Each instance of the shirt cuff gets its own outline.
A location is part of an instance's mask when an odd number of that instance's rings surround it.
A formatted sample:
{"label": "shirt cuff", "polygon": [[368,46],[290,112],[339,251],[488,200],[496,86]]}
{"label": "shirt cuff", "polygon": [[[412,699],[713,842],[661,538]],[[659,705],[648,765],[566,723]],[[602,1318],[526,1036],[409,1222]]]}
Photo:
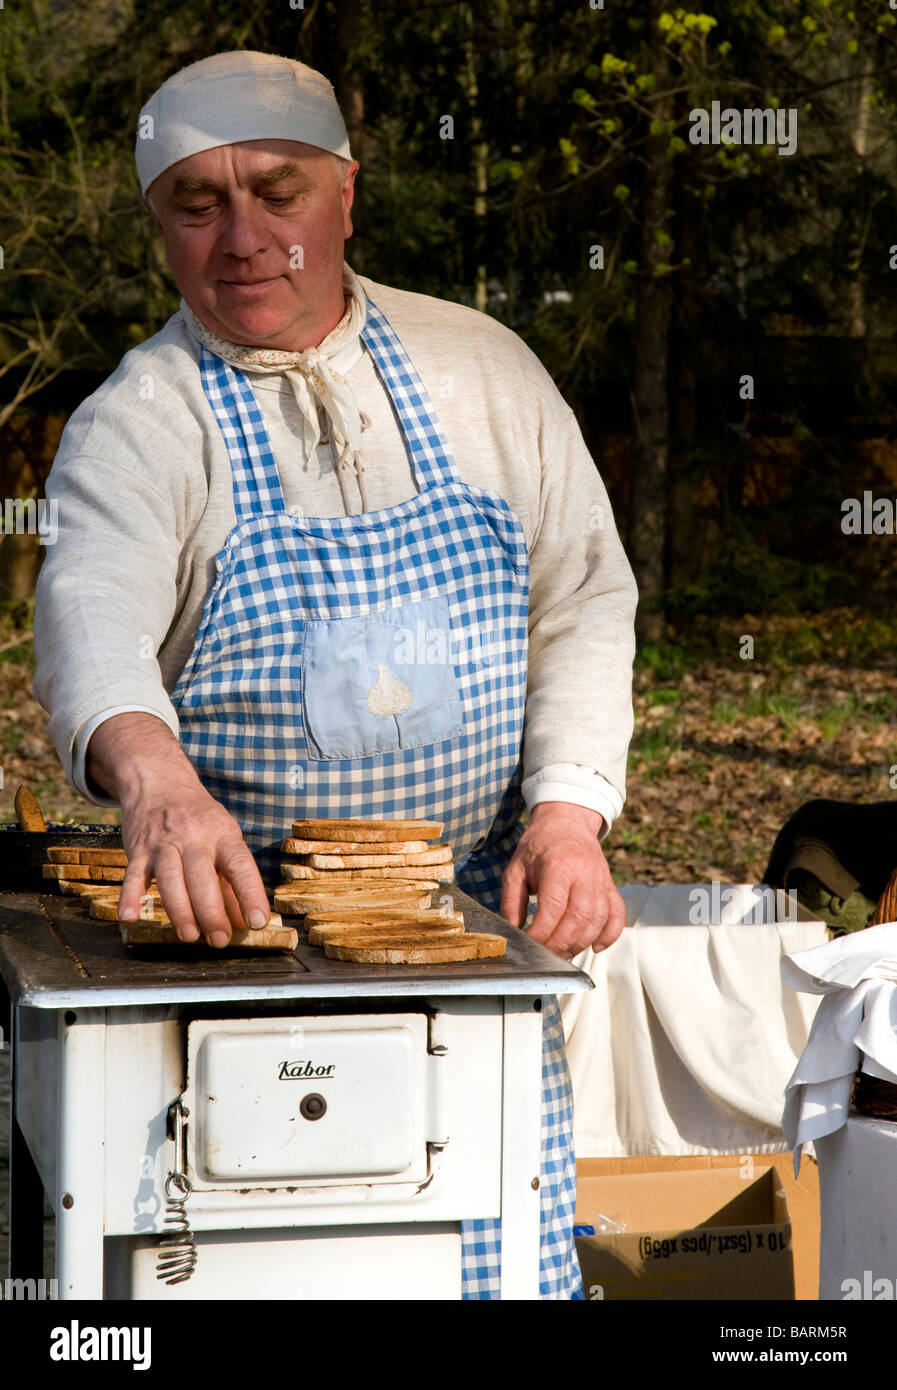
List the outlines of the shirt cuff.
{"label": "shirt cuff", "polygon": [[543,801],[559,801],[582,806],[602,814],[604,825],[598,840],[604,840],[614,820],[622,810],[623,796],[593,768],[576,764],[557,764],[544,767],[523,781],[521,790],[528,810]]}
{"label": "shirt cuff", "polygon": [[[115,808],[119,805],[118,801],[109,797],[94,783],[89,781],[86,772],[86,756],[89,742],[92,735],[103,722],[119,714],[131,712],[143,712],[154,716],[171,727],[162,717],[157,709],[139,705],[127,705],[107,708],[85,721],[78,730],[73,741],[72,756],[72,784],[79,793],[87,799],[100,806]],[[175,728],[171,730],[176,738],[179,731]]]}

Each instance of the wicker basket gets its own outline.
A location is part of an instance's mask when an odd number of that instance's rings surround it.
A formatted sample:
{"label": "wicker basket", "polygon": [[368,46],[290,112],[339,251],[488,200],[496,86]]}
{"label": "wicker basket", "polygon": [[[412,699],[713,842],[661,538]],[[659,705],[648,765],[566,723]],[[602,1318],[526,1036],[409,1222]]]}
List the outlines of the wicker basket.
{"label": "wicker basket", "polygon": [[[897,1122],[897,1085],[858,1071],[854,1078],[851,1099],[853,1108],[861,1114],[880,1119]],[[870,927],[886,922],[897,921],[897,869],[895,869],[882,895],[875,913],[869,923]]]}

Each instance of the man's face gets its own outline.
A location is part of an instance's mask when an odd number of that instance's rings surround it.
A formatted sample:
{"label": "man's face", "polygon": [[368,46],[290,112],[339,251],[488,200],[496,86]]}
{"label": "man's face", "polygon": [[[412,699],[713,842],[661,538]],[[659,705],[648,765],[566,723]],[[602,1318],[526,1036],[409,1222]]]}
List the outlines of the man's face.
{"label": "man's face", "polygon": [[286,140],[255,140],[206,150],[174,164],[153,182],[144,201],[165,241],[169,263],[181,295],[200,320],[226,340],[239,344],[301,351],[320,342],[343,315],[342,270],[345,240],[353,233],[350,215],[357,162],[351,163],[341,187],[332,155],[311,145]]}

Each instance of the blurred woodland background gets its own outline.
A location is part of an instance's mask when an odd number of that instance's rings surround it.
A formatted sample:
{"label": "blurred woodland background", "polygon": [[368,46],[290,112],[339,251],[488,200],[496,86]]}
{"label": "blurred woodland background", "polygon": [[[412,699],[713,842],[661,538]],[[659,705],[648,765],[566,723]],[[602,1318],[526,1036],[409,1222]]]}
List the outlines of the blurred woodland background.
{"label": "blurred woodland background", "polygon": [[[350,263],[374,279],[470,304],[502,320],[529,342],[575,410],[610,497],[642,590],[636,712],[629,803],[608,847],[618,881],[760,877],[777,825],[809,795],[883,799],[895,791],[894,535],[844,535],[841,502],[867,491],[896,500],[897,14],[887,0],[730,0],[703,13],[648,0],[403,0],[369,5],[362,0],[218,0],[205,8],[171,0],[23,0],[0,14],[0,201],[4,210],[0,316],[0,488],[5,498],[40,496],[65,419],[133,346],[157,330],[178,305],[160,243],[140,205],[132,154],[139,106],[172,71],[212,52],[237,47],[283,52],[317,66],[335,83],[360,169]],[[32,594],[41,551],[34,536],[4,536],[0,545],[0,748],[3,816],[19,779],[30,780],[51,815],[108,819],[66,787],[30,691]],[[691,144],[689,112],[717,101],[725,107],[796,110],[797,148],[788,156],[769,146]]]}

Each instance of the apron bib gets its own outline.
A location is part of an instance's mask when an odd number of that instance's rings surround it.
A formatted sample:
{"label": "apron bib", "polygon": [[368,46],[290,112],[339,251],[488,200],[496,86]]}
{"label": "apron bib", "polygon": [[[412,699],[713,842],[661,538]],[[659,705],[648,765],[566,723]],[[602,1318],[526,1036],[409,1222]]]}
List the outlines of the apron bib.
{"label": "apron bib", "polygon": [[[202,347],[203,387],[225,441],[233,476],[236,522],[216,560],[216,578],[205,606],[193,650],[172,693],[183,748],[206,788],[236,818],[265,878],[277,883],[281,843],[297,818],[438,819],[454,851],[459,885],[493,906],[505,861],[521,831],[520,757],[526,692],[528,625],[528,555],[523,527],[503,497],[463,483],[423,384],[383,314],[369,301],[362,337],[396,414],[418,493],[395,507],[341,517],[313,518],[287,511],[265,424],[248,377]],[[543,1297],[576,1297],[579,1280],[572,1243],[572,1104],[556,999],[547,1000],[543,1028],[548,1114],[543,1103],[543,1162],[558,1169],[557,1182],[542,1175],[543,1238],[552,1252],[547,1267],[543,1256]],[[463,1296],[496,1297],[501,1222],[463,1222]],[[557,1134],[564,1135],[565,1164],[557,1164]],[[556,1134],[551,1154],[545,1150],[546,1129]]]}
{"label": "apron bib", "polygon": [[201,368],[204,387],[226,443],[233,472],[236,524],[216,558],[216,579],[200,623],[196,644],[171,696],[181,724],[181,744],[208,789],[236,817],[264,875],[276,873],[281,842],[294,818],[438,818],[459,862],[488,835],[510,787],[519,813],[519,764],[526,690],[528,625],[528,557],[523,527],[503,498],[462,483],[423,385],[384,317],[369,302],[363,339],[396,411],[419,493],[396,507],[344,517],[312,518],[288,514],[264,423],[247,377],[203,349]]}

